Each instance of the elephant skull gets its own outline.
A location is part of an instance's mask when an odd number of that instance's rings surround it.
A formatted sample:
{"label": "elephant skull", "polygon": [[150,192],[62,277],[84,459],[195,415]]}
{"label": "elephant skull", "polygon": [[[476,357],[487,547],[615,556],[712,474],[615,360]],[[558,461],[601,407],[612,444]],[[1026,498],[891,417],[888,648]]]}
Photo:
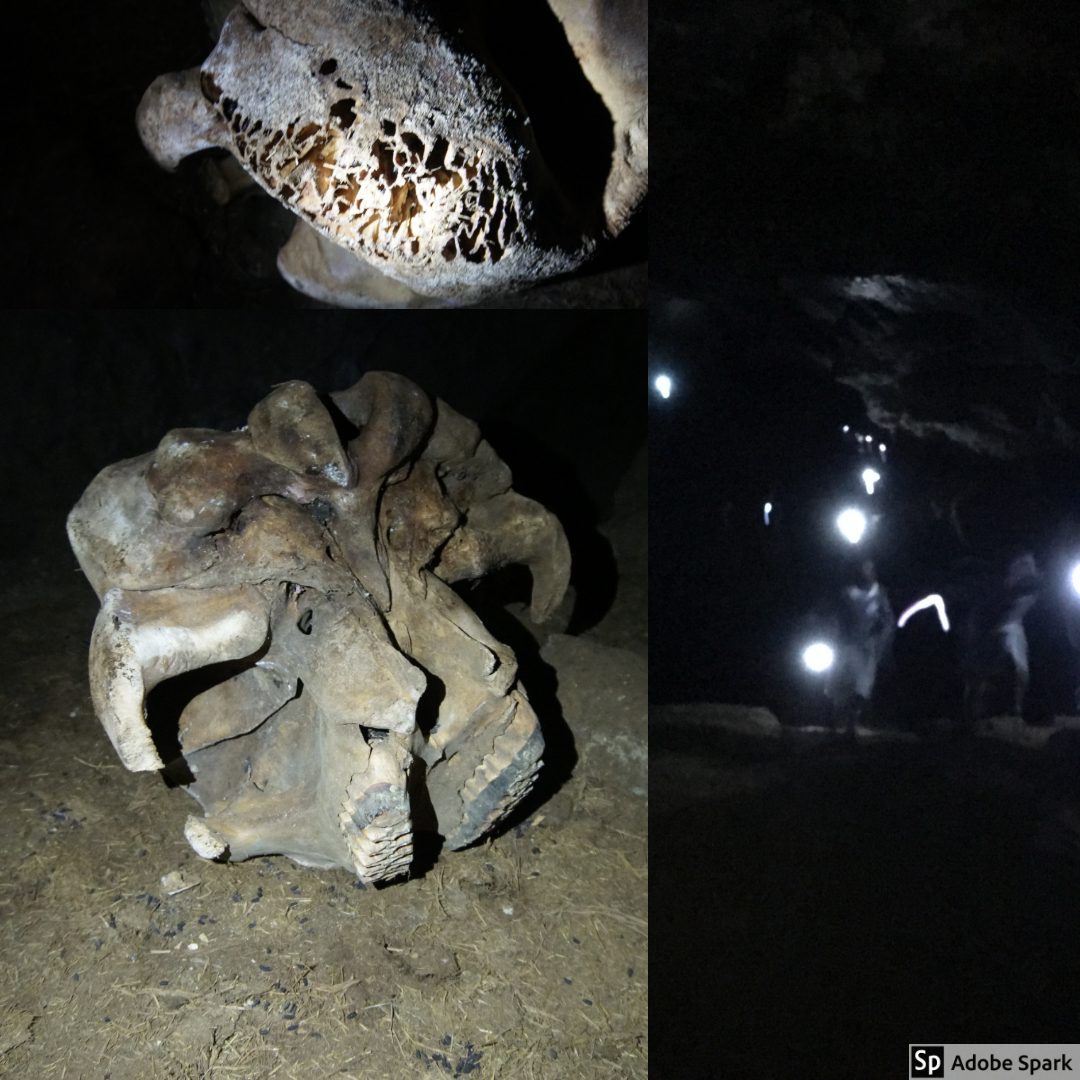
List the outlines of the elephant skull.
{"label": "elephant skull", "polygon": [[533,570],[532,615],[543,620],[565,593],[570,563],[565,535],[553,514],[511,490],[511,474],[473,423],[401,376],[373,371],[347,390],[321,397],[305,381],[282,383],[253,408],[245,428],[232,432],[184,428],[167,433],[155,451],[108,467],[95,478],[67,519],[70,542],[101,603],[90,648],[90,681],[95,710],[124,765],[133,770],[169,769],[201,804],[206,815],[189,817],[185,835],[200,856],[232,860],[279,852],[309,866],[348,866],[364,881],[388,880],[409,870],[414,822],[439,831],[450,849],[467,845],[493,826],[532,787],[544,745],[536,716],[516,678],[515,655],[492,636],[449,584],[515,561]]}

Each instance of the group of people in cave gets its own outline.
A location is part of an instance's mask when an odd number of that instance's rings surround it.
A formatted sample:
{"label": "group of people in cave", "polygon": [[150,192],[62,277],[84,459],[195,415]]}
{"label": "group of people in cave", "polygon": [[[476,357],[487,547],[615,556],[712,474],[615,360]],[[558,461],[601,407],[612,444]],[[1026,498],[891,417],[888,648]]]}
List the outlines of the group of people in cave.
{"label": "group of people in cave", "polygon": [[[956,569],[938,600],[943,627],[956,633],[958,658],[963,687],[962,726],[966,728],[995,711],[1021,716],[1030,680],[1029,643],[1023,622],[1042,593],[1044,578],[1031,551],[1021,551],[1010,558],[1003,570],[973,559]],[[826,681],[826,692],[831,702],[834,729],[843,734],[853,734],[858,725],[868,721],[877,676],[889,658],[899,623],[885,589],[878,580],[873,560],[863,559],[856,564],[849,580],[836,595],[831,614],[836,655]],[[1080,603],[1070,603],[1065,624],[1073,650],[1080,653]],[[954,614],[951,626],[946,621],[949,610]]]}
{"label": "group of people in cave", "polygon": [[[934,607],[941,625],[937,654],[943,665],[947,656],[950,681],[958,671],[962,691],[958,728],[968,730],[985,717],[1006,714],[1024,718],[1031,677],[1028,617],[1036,608],[1044,634],[1035,641],[1040,674],[1051,671],[1071,700],[1057,704],[1071,712],[1080,710],[1080,561],[1067,581],[1067,557],[1080,558],[1080,526],[1064,524],[1056,541],[1037,559],[1032,546],[1017,545],[992,560],[968,554],[944,563],[936,575],[938,592],[915,602],[898,617],[872,560],[861,553],[862,523],[882,516],[870,514],[851,531],[844,519],[855,512],[849,509],[837,516],[837,527],[851,544],[847,578],[825,607],[822,623],[829,646],[821,666],[814,666],[807,650],[805,665],[821,674],[831,723],[835,731],[852,736],[859,726],[872,723],[881,698],[895,699],[898,679],[891,680],[889,692],[874,694],[883,670],[890,668],[898,632],[927,638],[930,616],[922,615],[913,632],[902,630],[917,612]],[[875,495],[874,483],[882,479],[876,470],[884,465],[886,446],[845,428],[845,436],[854,442],[860,469],[872,456],[874,467],[861,473],[869,498]],[[1060,649],[1046,650],[1047,626]],[[911,667],[903,675],[910,681],[921,673]]]}

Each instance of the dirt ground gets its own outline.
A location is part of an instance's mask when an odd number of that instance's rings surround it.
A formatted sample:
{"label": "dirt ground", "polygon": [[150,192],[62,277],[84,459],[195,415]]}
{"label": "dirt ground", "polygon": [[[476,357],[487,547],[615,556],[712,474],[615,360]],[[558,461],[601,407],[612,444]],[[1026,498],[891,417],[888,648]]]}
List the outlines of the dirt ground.
{"label": "dirt ground", "polygon": [[908,1043],[1066,1043],[1074,1041],[1080,980],[1080,940],[1075,931],[1080,892],[1080,744],[1076,731],[1056,731],[1050,738],[968,737],[861,737],[857,743],[787,730],[768,737],[742,738],[660,724],[652,728],[650,771],[654,837],[663,856],[651,899],[659,915],[659,951],[665,958],[654,979],[661,1007],[652,1048],[659,1075],[686,1080],[769,1080],[784,1076],[841,1080],[904,1076]]}
{"label": "dirt ground", "polygon": [[[532,1078],[647,1076],[647,812],[645,766],[647,618],[643,580],[624,573],[611,611],[583,635],[518,632],[514,645],[552,753],[541,783],[501,832],[464,851],[446,852],[420,836],[411,878],[367,889],[345,870],[311,870],[280,856],[224,865],[201,860],[183,839],[184,821],[198,806],[182,789],[168,789],[158,774],[126,772],[91,710],[85,656],[98,603],[72,557],[60,544],[29,562],[7,563],[0,587],[0,857],[0,1075],[105,1080],[168,1078],[402,1077],[436,1075]],[[644,452],[637,496],[622,498],[622,525],[608,537],[624,565],[644,569]],[[635,513],[640,546],[632,555],[624,529]]]}

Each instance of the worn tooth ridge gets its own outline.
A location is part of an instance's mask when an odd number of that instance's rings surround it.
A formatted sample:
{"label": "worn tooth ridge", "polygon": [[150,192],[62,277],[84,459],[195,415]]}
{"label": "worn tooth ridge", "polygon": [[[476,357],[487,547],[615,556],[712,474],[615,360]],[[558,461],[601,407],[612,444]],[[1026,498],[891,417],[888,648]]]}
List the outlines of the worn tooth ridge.
{"label": "worn tooth ridge", "polygon": [[368,777],[360,775],[350,782],[339,820],[357,876],[367,883],[391,879],[407,873],[412,859],[412,825],[408,799],[404,788],[380,783],[371,788],[367,787]]}

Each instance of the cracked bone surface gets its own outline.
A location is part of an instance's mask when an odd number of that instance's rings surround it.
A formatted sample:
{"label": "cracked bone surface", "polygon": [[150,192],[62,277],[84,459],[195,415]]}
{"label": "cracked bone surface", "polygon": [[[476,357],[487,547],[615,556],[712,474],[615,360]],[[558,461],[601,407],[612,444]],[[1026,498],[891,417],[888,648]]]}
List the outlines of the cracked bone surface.
{"label": "cracked bone surface", "polygon": [[526,563],[533,574],[532,616],[542,620],[560,602],[569,581],[570,555],[564,532],[553,514],[511,490],[511,474],[472,422],[400,375],[371,371],[349,389],[322,397],[301,380],[281,384],[255,406],[241,430],[173,429],[150,453],[109,466],[94,479],[67,519],[70,542],[101,603],[90,646],[90,681],[95,710],[124,765],[133,770],[169,769],[205,809],[204,817],[190,816],[184,833],[202,857],[240,859],[275,852],[316,867],[345,866],[368,882],[394,878],[409,870],[414,826],[436,830],[450,849],[465,846],[484,834],[529,791],[541,763],[543,740],[538,720],[517,682],[513,651],[493,638],[448,583],[481,575],[509,562]]}
{"label": "cracked bone surface", "polygon": [[596,209],[582,206],[553,179],[516,92],[484,56],[483,31],[459,32],[468,15],[446,9],[456,25],[445,31],[416,0],[245,0],[226,15],[216,46],[200,68],[159,76],[144,94],[135,116],[141,140],[160,166],[173,170],[185,156],[213,147],[227,149],[260,186],[298,216],[294,235],[278,256],[279,271],[294,288],[323,301],[347,307],[413,307],[475,303],[575,269],[592,256],[599,238],[619,234],[646,195],[648,170],[647,10],[644,0],[549,0],[578,64],[610,117],[613,146],[608,177]]}

